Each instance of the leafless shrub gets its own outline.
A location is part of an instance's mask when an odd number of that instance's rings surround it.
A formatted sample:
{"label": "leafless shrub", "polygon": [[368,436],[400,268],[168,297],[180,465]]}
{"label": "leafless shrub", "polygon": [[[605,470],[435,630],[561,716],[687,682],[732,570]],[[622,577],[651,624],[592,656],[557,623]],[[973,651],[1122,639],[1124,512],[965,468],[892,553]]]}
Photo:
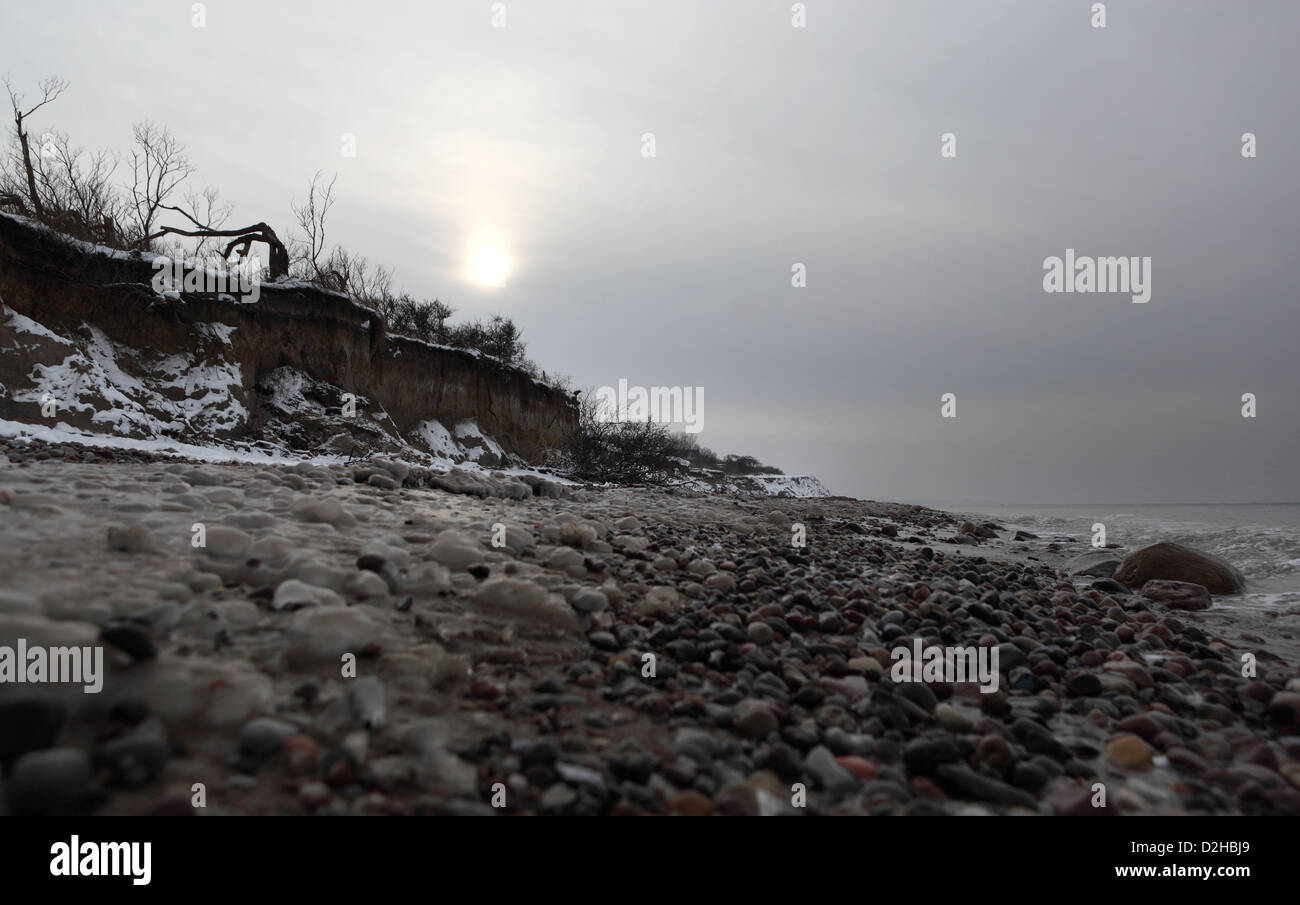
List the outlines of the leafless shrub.
{"label": "leafless shrub", "polygon": [[590,390],[576,395],[578,416],[556,463],[573,477],[590,481],[640,485],[654,485],[668,483],[681,468],[674,455],[674,439],[665,426],[649,420],[641,421],[618,420],[621,414],[605,410],[596,396]]}

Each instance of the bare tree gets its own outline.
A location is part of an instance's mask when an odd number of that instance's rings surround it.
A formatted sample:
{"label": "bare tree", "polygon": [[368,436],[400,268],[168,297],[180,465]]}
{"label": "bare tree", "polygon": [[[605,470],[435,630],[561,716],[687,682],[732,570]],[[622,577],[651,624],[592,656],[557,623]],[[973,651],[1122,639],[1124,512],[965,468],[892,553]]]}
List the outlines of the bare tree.
{"label": "bare tree", "polygon": [[134,124],[133,135],[135,146],[131,152],[132,181],[129,187],[131,228],[139,246],[145,246],[154,236],[154,225],[160,210],[168,209],[167,201],[180,183],[193,173],[193,168],[185,154],[185,147],[164,127],[158,127],[150,121]]}
{"label": "bare tree", "polygon": [[67,133],[47,130],[34,143],[28,129],[30,119],[37,110],[57,99],[68,88],[66,80],[51,76],[40,83],[42,100],[28,108],[21,97],[6,80],[14,121],[14,142],[0,165],[0,203],[30,215],[61,231],[84,239],[116,245],[121,244],[118,225],[121,209],[121,201],[111,181],[118,163],[116,156],[104,151],[87,155],[82,149],[73,147]]}
{"label": "bare tree", "polygon": [[347,294],[373,308],[378,308],[387,303],[390,307],[396,302],[391,297],[392,270],[377,266],[372,268],[368,260],[337,245],[327,251],[326,224],[328,215],[335,202],[334,190],[337,174],[326,184],[319,170],[312,178],[306,199],[302,204],[290,203],[296,223],[302,235],[291,240],[291,266],[296,275],[323,288]]}
{"label": "bare tree", "polygon": [[322,176],[318,170],[313,176],[306,201],[301,205],[291,202],[291,209],[298,227],[304,234],[303,238],[293,241],[293,263],[302,268],[306,277],[314,282],[330,279],[337,282],[338,277],[328,273],[323,269],[329,265],[321,260],[326,250],[326,218],[334,202],[333,190],[337,179],[337,174],[322,188],[320,184]]}
{"label": "bare tree", "polygon": [[373,307],[377,300],[391,294],[392,270],[376,265],[372,269],[368,259],[337,246],[332,250],[323,271],[327,278],[320,284],[348,294],[362,302]]}
{"label": "bare tree", "polygon": [[[9,80],[5,79],[5,85],[8,92],[13,113],[16,134],[20,149],[21,166],[25,176],[27,195],[27,208],[38,217],[44,217],[45,211],[37,184],[37,171],[32,159],[31,145],[25,122],[38,110],[57,99],[68,87],[68,81],[52,75],[38,83],[43,99],[24,111],[22,95],[15,92]],[[6,190],[6,198],[12,198],[16,193]]]}
{"label": "bare tree", "polygon": [[87,155],[82,149],[73,147],[68,136],[60,132],[50,132],[42,136],[42,149],[34,164],[45,222],[59,230],[89,240],[115,246],[122,244],[118,222],[122,212],[122,202],[112,183],[112,177],[118,165],[117,157],[106,150]]}
{"label": "bare tree", "polygon": [[[136,147],[132,152],[133,183],[130,188],[132,225],[137,234],[136,247],[146,247],[164,235],[200,239],[195,252],[204,248],[207,239],[217,238],[229,239],[219,254],[226,261],[233,254],[247,258],[253,243],[265,243],[269,248],[268,275],[270,280],[288,275],[290,259],[287,247],[268,224],[260,222],[242,228],[226,229],[222,227],[232,208],[220,203],[217,191],[210,187],[199,193],[191,193],[186,196],[187,207],[167,203],[173,192],[194,171],[182,146],[167,130],[147,121],[134,127]],[[162,211],[177,213],[190,223],[192,228],[155,225]]]}
{"label": "bare tree", "polygon": [[[105,151],[89,155],[72,145],[66,134],[51,132],[41,136],[38,152],[33,151],[27,123],[36,111],[57,99],[68,87],[67,81],[53,76],[40,82],[41,100],[30,107],[6,79],[15,125],[15,143],[0,160],[0,205],[13,207],[67,233],[120,247],[143,248],[165,236],[198,239],[193,254],[205,254],[208,239],[225,239],[220,257],[228,260],[233,253],[247,257],[254,243],[265,243],[269,249],[268,273],[272,280],[289,274],[290,253],[273,229],[263,222],[236,229],[223,228],[232,207],[221,202],[215,188],[187,192],[181,205],[171,201],[180,184],[194,172],[183,145],[165,128],[148,121],[134,125],[130,183],[118,189],[111,182],[119,160]],[[363,260],[344,258],[345,272],[355,274],[357,282],[387,291],[387,272],[368,274]],[[178,215],[189,223],[183,227],[158,224],[165,211]]]}

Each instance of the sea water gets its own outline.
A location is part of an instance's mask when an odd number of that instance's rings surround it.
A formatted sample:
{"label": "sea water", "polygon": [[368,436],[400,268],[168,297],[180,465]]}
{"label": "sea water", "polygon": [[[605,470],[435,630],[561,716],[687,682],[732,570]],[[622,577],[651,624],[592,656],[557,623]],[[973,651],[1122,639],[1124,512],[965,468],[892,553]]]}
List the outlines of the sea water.
{"label": "sea water", "polygon": [[1115,504],[931,505],[946,511],[989,519],[1012,529],[1023,529],[1046,539],[1072,539],[1090,543],[1094,523],[1105,524],[1107,542],[1122,545],[1125,553],[1162,541],[1171,541],[1220,556],[1243,572],[1249,582],[1244,595],[1215,597],[1214,606],[1290,611],[1300,610],[1300,503],[1270,504]]}

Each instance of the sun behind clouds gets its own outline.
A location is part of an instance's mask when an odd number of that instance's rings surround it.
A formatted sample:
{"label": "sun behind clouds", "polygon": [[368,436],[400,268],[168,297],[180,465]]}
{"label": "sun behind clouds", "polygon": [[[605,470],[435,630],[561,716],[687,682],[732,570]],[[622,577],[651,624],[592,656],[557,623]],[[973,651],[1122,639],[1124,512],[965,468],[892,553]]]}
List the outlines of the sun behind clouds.
{"label": "sun behind clouds", "polygon": [[499,287],[504,286],[511,269],[511,259],[503,249],[495,245],[482,244],[475,247],[470,254],[467,267],[467,275],[470,281],[485,287]]}

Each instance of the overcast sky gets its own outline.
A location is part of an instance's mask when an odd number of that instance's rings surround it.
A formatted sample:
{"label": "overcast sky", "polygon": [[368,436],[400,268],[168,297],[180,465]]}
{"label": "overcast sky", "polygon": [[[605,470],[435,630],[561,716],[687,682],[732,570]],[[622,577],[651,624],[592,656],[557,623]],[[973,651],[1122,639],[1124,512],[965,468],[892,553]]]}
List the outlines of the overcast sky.
{"label": "overcast sky", "polygon": [[[209,1],[199,29],[190,2],[63,3],[4,4],[0,69],[30,96],[49,73],[70,79],[68,94],[38,114],[31,131],[61,128],[86,147],[128,147],[132,121],[163,122],[190,148],[199,183],[213,183],[237,206],[231,224],[265,220],[284,232],[313,172],[339,173],[331,238],[394,269],[398,286],[451,304],[461,317],[506,313],[521,325],[532,359],[577,384],[704,387],[704,445],[820,476],[832,492],[877,499],[1027,502],[1276,501],[1300,499],[1300,273],[1300,70],[1295,47],[1300,5],[1290,2],[1107,2],[1105,28],[1092,28],[1092,0],[807,1],[805,28],[795,28],[786,0],[598,2],[451,0],[358,3]],[[1046,294],[1042,262],[1069,247],[1081,255],[1151,256],[1152,300],[1134,305],[1127,294]],[[506,285],[489,289],[466,278],[466,259],[485,242],[512,259]],[[1243,158],[1241,134],[1255,132],[1258,157]],[[955,393],[957,418],[941,418],[942,394]],[[1242,418],[1242,394],[1255,393],[1259,416]],[[955,134],[956,158],[941,157],[941,134]],[[791,286],[793,264],[806,265],[807,287]],[[343,157],[343,133],[355,134],[356,157]],[[655,157],[643,156],[643,134],[654,133]]]}

